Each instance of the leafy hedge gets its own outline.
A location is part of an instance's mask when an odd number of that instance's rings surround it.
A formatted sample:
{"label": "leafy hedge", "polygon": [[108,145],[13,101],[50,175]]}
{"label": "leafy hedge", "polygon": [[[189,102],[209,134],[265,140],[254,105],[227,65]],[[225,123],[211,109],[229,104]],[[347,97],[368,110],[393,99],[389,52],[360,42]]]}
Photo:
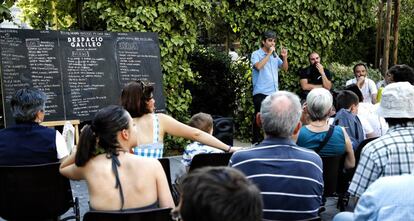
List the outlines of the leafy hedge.
{"label": "leafy hedge", "polygon": [[[196,73],[192,70],[189,62],[190,56],[198,44],[196,40],[201,28],[211,27],[211,23],[219,19],[219,23],[224,26],[229,25],[240,40],[242,53],[248,57],[250,53],[260,47],[260,36],[262,32],[269,29],[277,32],[279,36],[277,44],[289,48],[289,72],[280,75],[280,88],[296,92],[300,89],[297,71],[308,64],[307,54],[312,51],[319,52],[325,65],[335,73],[334,87],[340,88],[344,80],[353,77],[349,67],[340,70],[341,65],[327,65],[335,61],[349,65],[355,60],[363,59],[369,62],[369,55],[363,54],[371,49],[361,48],[365,43],[358,35],[372,31],[374,26],[376,0],[360,0],[356,1],[342,0],[293,0],[287,1],[269,0],[265,1],[241,0],[224,0],[216,2],[198,0],[190,1],[156,0],[92,0],[84,2],[83,15],[85,25],[88,30],[131,31],[146,31],[157,32],[160,38],[161,60],[164,76],[164,91],[167,98],[167,111],[180,121],[187,122],[192,95],[183,85],[199,80]],[[24,16],[34,28],[55,27],[61,29],[79,29],[75,15],[75,0],[20,0],[19,4],[23,10]],[[229,84],[234,84],[235,96],[234,116],[237,128],[236,136],[243,140],[250,138],[250,127],[253,110],[251,90],[251,71],[248,59],[242,59],[230,65],[231,73],[234,78]],[[401,39],[400,51],[401,61],[413,62],[413,30],[410,7],[401,8],[408,15],[401,19]],[[167,145],[181,148],[183,140],[169,141]],[[356,46],[359,53],[352,54],[346,51],[355,51]],[[413,0],[401,0],[404,7],[404,2],[413,2]],[[366,41],[373,43],[369,34]],[[359,46],[354,42],[362,42]],[[343,58],[349,58],[346,62]]]}
{"label": "leafy hedge", "polygon": [[414,21],[413,17],[414,7],[414,0],[402,0],[401,3],[400,27],[399,35],[400,34],[399,40],[398,53],[398,64],[407,64],[414,68]]}
{"label": "leafy hedge", "polygon": [[199,46],[189,58],[191,69],[198,73],[195,83],[190,83],[186,86],[191,92],[193,99],[190,108],[192,115],[199,112],[204,112],[212,115],[216,115],[228,117],[231,117],[233,113],[235,97],[235,88],[239,86],[233,83],[233,76],[230,65],[230,58],[227,53],[221,52],[214,48],[208,47],[203,47]]}
{"label": "leafy hedge", "polygon": [[361,31],[372,25],[375,17],[373,8],[377,1],[373,0],[362,0],[358,1],[340,0],[300,0],[282,1],[274,0],[262,1],[240,0],[221,1],[223,6],[221,11],[227,22],[230,23],[234,31],[240,35],[241,50],[244,54],[248,54],[260,47],[260,41],[261,33],[266,30],[275,30],[279,37],[277,44],[278,46],[282,45],[288,48],[289,54],[289,74],[281,77],[280,89],[288,89],[292,91],[297,91],[299,86],[298,82],[297,71],[308,64],[307,54],[312,51],[317,51],[324,59],[325,63],[332,61],[329,55],[335,52],[335,43],[354,36]]}
{"label": "leafy hedge", "polygon": [[[87,30],[103,30],[117,32],[154,32],[158,33],[160,42],[161,58],[161,64],[164,76],[164,92],[166,99],[167,112],[181,122],[185,122],[188,120],[191,97],[190,91],[183,88],[184,83],[194,81],[195,73],[191,70],[189,62],[189,55],[195,49],[199,25],[209,26],[211,20],[209,18],[212,11],[212,6],[209,1],[197,0],[185,1],[163,0],[152,1],[148,0],[90,0],[85,2],[82,9],[84,22]],[[48,26],[56,28],[54,19],[51,1],[56,3],[55,7],[60,18],[65,18],[69,21],[58,26],[61,29],[79,29],[79,24],[76,23],[75,10],[75,0],[60,1],[28,0],[20,0],[19,5],[23,8],[24,17],[35,29],[43,29]],[[184,139],[176,139],[172,140],[168,138],[166,140],[167,146],[180,148],[184,143]],[[42,22],[38,20],[43,18],[46,22]]]}

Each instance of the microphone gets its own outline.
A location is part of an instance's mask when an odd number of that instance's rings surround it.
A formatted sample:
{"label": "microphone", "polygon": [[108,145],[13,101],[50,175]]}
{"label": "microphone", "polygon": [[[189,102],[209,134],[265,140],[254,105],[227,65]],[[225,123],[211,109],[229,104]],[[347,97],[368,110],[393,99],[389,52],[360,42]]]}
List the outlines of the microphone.
{"label": "microphone", "polygon": [[272,54],[275,59],[277,56],[276,52],[274,51],[273,50]]}

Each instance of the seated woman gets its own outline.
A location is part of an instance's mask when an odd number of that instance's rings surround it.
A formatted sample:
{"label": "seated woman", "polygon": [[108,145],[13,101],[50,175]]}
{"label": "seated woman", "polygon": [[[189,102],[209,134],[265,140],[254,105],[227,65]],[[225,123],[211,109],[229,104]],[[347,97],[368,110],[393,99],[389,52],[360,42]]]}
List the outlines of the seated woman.
{"label": "seated woman", "polygon": [[165,114],[159,113],[155,115],[155,101],[153,98],[153,86],[147,85],[140,81],[136,82],[131,82],[123,88],[121,96],[121,104],[131,115],[136,126],[137,131],[136,135],[138,139],[138,146],[134,149],[134,153],[141,156],[155,158],[161,158],[163,155],[163,140],[166,133],[199,142],[206,145],[220,149],[226,152],[233,152],[241,148],[229,146],[207,133],[196,128],[191,127],[184,124]]}
{"label": "seated woman", "polygon": [[45,105],[47,98],[43,92],[34,88],[24,88],[16,91],[11,100],[11,111],[16,123],[16,124],[8,127],[0,131],[0,165],[23,165],[40,164],[57,162],[65,157],[69,154],[63,137],[58,131],[39,125],[44,120],[45,114]]}
{"label": "seated woman", "polygon": [[[308,125],[302,127],[298,135],[297,144],[302,147],[310,149],[317,149],[327,135],[329,130],[328,119],[330,116],[333,100],[331,93],[327,90],[322,88],[315,88],[307,95],[306,102],[306,110],[310,121]],[[335,126],[332,134],[327,143],[320,150],[318,154],[321,156],[336,156],[345,154],[345,162],[344,164],[345,168],[353,168],[355,165],[355,158],[351,142],[344,128],[339,126]]]}
{"label": "seated woman", "polygon": [[137,145],[136,130],[131,117],[128,112],[119,106],[110,106],[100,110],[95,116],[91,125],[86,126],[82,131],[76,153],[71,154],[67,159],[63,161],[60,167],[61,174],[71,179],[78,180],[85,179],[87,183],[90,197],[90,204],[91,210],[137,210],[161,207],[173,207],[174,205],[165,174],[161,165],[157,160],[139,157],[129,153],[130,148]]}

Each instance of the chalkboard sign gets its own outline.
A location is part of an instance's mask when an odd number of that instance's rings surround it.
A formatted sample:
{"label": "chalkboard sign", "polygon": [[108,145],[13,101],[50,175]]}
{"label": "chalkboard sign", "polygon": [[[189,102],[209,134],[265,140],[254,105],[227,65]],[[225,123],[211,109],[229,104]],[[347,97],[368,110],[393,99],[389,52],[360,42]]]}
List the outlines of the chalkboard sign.
{"label": "chalkboard sign", "polygon": [[110,104],[118,104],[121,90],[126,83],[136,80],[141,80],[151,83],[155,87],[154,96],[157,106],[157,111],[165,112],[165,100],[163,95],[159,45],[157,34],[153,33],[122,33],[77,31],[73,32],[63,31],[46,31],[7,29],[0,29],[0,42],[1,76],[3,102],[3,110],[6,126],[14,124],[14,120],[10,112],[10,100],[15,91],[26,86],[36,87],[48,95],[48,100],[46,106],[46,121],[81,119],[79,120],[90,120],[99,109]]}

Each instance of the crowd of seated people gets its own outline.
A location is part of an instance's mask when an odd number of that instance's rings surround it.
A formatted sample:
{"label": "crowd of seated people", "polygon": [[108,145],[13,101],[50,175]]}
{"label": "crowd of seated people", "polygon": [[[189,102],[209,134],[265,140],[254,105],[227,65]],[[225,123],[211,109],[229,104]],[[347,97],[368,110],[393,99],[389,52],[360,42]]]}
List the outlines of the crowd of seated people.
{"label": "crowd of seated people", "polygon": [[[273,220],[317,219],[323,191],[322,167],[321,156],[345,155],[344,168],[356,168],[348,191],[357,201],[355,213],[340,213],[336,220],[397,220],[401,217],[414,217],[411,207],[401,190],[410,185],[414,168],[414,80],[414,70],[406,65],[394,65],[387,73],[387,85],[381,92],[381,101],[375,105],[376,113],[385,120],[390,129],[374,134],[379,137],[362,148],[360,162],[355,162],[354,152],[359,145],[352,146],[352,134],[346,130],[348,126],[336,122],[344,111],[348,118],[358,121],[358,111],[361,100],[356,93],[345,90],[338,94],[336,116],[333,110],[333,97],[327,89],[317,88],[310,91],[302,109],[299,97],[291,92],[279,91],[267,97],[263,102],[257,119],[266,135],[264,141],[252,149],[243,150],[226,145],[211,135],[211,119],[203,115],[210,124],[205,130],[197,124],[185,125],[164,114],[154,114],[153,88],[141,82],[132,82],[123,89],[121,100],[122,107],[114,105],[106,107],[97,112],[91,124],[84,127],[75,150],[69,155],[65,142],[59,132],[39,125],[44,119],[46,98],[44,93],[36,89],[26,88],[17,91],[10,101],[16,124],[0,131],[0,165],[37,164],[62,161],[59,171],[66,177],[76,180],[86,180],[89,192],[90,209],[101,211],[137,211],[150,208],[175,208],[173,214],[184,220],[259,220],[263,218]],[[206,168],[190,172],[180,183],[182,190],[179,206],[175,207],[162,166],[156,159],[163,156],[163,138],[166,133],[190,139],[226,152],[234,152],[230,162],[231,168]],[[315,153],[315,150],[330,131],[329,118],[333,118],[333,133],[325,146]],[[371,136],[362,130],[362,140]],[[384,201],[383,193],[392,198]],[[301,116],[305,125],[300,120]]]}

